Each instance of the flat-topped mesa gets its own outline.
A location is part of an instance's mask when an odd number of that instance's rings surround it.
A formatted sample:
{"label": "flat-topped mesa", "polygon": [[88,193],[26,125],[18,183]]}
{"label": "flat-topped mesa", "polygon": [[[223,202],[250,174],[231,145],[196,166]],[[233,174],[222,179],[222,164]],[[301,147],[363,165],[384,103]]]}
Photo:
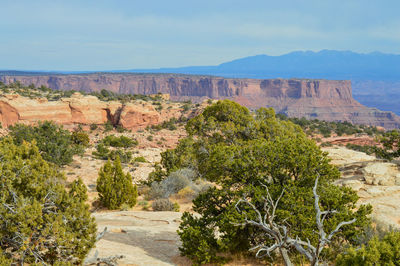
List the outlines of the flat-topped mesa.
{"label": "flat-topped mesa", "polygon": [[351,81],[327,80],[293,79],[238,79],[207,76],[202,76],[171,74],[119,74],[95,73],[93,74],[69,75],[17,76],[0,76],[0,81],[7,83],[18,81],[25,85],[45,86],[58,90],[70,90],[97,91],[104,89],[119,93],[132,94],[154,94],[161,93],[170,95],[171,100],[187,100],[200,101],[206,98],[221,99],[232,99],[250,108],[273,107],[277,112],[286,114],[292,117],[305,117],[311,119],[318,119],[330,121],[348,121],[353,123],[380,126],[390,129],[400,127],[400,118],[391,112],[386,112],[364,106],[353,99]]}

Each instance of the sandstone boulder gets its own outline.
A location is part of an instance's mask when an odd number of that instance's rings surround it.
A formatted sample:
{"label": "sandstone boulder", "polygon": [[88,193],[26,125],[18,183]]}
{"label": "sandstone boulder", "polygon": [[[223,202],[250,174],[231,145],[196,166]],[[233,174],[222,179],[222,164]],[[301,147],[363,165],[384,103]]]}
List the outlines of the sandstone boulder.
{"label": "sandstone boulder", "polygon": [[367,184],[374,185],[380,185],[389,186],[400,185],[400,173],[397,165],[392,163],[374,162],[376,163],[371,163],[366,166],[363,170],[365,181]]}

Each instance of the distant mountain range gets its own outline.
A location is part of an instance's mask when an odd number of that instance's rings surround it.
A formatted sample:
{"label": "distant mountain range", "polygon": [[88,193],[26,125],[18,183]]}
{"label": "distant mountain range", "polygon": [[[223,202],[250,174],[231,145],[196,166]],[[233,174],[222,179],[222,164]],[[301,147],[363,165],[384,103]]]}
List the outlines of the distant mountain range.
{"label": "distant mountain range", "polygon": [[301,78],[353,80],[400,80],[400,55],[388,54],[377,52],[366,54],[362,54],[346,51],[323,50],[319,52],[305,51],[298,51],[279,56],[258,55],[243,58],[224,63],[217,66],[197,66],[177,68],[127,70],[126,72],[141,72],[201,74],[213,75],[236,78],[256,78],[260,79],[267,78]]}
{"label": "distant mountain range", "polygon": [[[298,51],[279,56],[258,55],[243,58],[220,64],[216,66],[193,66],[177,68],[143,69],[119,70],[105,71],[103,72],[122,73],[167,73],[190,74],[219,76],[233,78],[255,78],[259,79],[276,78],[297,78],[347,80],[351,80],[353,84],[353,95],[355,99],[368,106],[378,108],[382,110],[392,111],[400,115],[400,55],[388,54],[377,52],[362,54],[349,51],[322,50],[318,52],[306,51]],[[1,71],[0,74],[13,75],[42,75],[46,72],[35,72]],[[53,72],[48,74],[60,73],[64,74],[93,73],[89,71],[85,72]]]}

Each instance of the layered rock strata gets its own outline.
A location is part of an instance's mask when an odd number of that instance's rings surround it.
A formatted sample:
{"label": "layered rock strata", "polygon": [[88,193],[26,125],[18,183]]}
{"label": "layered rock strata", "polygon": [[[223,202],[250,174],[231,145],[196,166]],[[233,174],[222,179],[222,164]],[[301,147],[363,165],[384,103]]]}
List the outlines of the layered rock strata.
{"label": "layered rock strata", "polygon": [[136,105],[131,103],[125,105],[118,102],[104,102],[93,96],[84,96],[79,93],[75,93],[69,98],[63,98],[58,101],[48,101],[44,98],[36,99],[32,99],[16,95],[7,95],[0,98],[0,121],[3,126],[7,127],[16,123],[33,124],[39,121],[50,120],[62,125],[71,126],[79,124],[83,125],[98,124],[103,124],[109,121],[115,125],[120,125],[125,128],[134,130],[162,122],[160,115],[151,105],[147,104]]}
{"label": "layered rock strata", "polygon": [[106,89],[114,92],[132,94],[154,94],[158,93],[169,94],[172,100],[185,100],[190,99],[197,101],[205,98],[224,99],[232,99],[250,108],[273,107],[277,112],[284,113],[292,117],[305,117],[309,119],[318,119],[330,121],[348,121],[353,123],[380,126],[390,129],[400,127],[400,118],[393,113],[365,107],[353,99],[352,94],[351,81],[291,79],[270,79],[266,80],[254,79],[235,79],[207,76],[200,76],[169,74],[110,74],[96,73],[94,74],[71,75],[15,76],[0,76],[0,81],[7,83],[18,81],[25,85],[45,86],[58,90],[71,90],[98,91],[102,89]]}

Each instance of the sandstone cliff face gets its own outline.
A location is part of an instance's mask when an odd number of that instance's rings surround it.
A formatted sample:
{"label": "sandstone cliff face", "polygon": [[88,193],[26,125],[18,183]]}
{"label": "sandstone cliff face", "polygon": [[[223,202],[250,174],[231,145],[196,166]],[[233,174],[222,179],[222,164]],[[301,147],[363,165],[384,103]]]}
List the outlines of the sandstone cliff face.
{"label": "sandstone cliff face", "polygon": [[277,111],[293,117],[305,117],[311,119],[318,119],[330,121],[348,121],[354,123],[380,126],[390,129],[400,127],[400,118],[391,112],[385,112],[363,106],[352,98],[351,81],[314,80],[296,79],[272,79],[268,80],[248,79],[228,79],[217,77],[168,74],[86,74],[84,75],[21,76],[0,76],[0,81],[7,83],[18,81],[25,85],[33,84],[37,86],[43,85],[58,90],[72,90],[97,91],[105,89],[115,92],[133,94],[154,94],[159,93],[170,94],[172,100],[182,100],[191,99],[197,102],[207,97],[217,99],[232,99],[250,108],[272,107]]}
{"label": "sandstone cliff face", "polygon": [[31,99],[17,95],[7,95],[0,98],[0,121],[3,126],[7,127],[16,123],[33,124],[39,121],[50,120],[62,125],[71,126],[78,125],[103,124],[109,121],[116,125],[121,125],[125,128],[134,130],[151,125],[157,124],[161,122],[160,116],[151,105],[138,105],[130,104],[124,105],[118,102],[104,102],[93,96],[84,96],[76,92],[71,98],[64,98],[59,101],[47,101],[47,99]]}

